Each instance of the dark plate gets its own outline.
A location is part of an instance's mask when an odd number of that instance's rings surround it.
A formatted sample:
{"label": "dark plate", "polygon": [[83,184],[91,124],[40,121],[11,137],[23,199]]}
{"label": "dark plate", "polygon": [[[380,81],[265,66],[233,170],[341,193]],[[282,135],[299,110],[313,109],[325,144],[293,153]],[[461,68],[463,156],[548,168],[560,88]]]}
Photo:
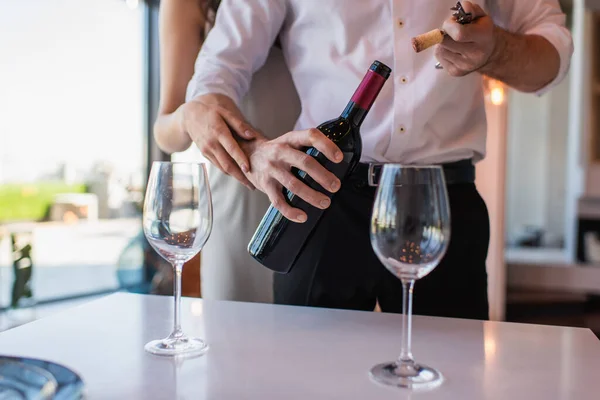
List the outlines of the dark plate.
{"label": "dark plate", "polygon": [[[54,389],[54,394],[51,398],[56,400],[84,399],[84,383],[78,374],[66,367],[49,361],[28,358],[0,356],[0,400],[7,399],[46,399],[43,390]],[[48,377],[53,378],[55,382],[48,382]]]}

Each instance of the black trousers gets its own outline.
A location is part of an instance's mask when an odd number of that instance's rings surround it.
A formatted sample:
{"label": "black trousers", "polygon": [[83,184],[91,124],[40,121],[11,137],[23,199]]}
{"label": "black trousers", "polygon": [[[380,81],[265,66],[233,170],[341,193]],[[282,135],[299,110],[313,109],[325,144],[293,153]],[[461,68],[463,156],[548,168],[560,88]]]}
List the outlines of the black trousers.
{"label": "black trousers", "polygon": [[[400,280],[391,274],[379,261],[372,249],[369,236],[370,220],[376,189],[367,185],[364,178],[350,176],[336,196],[291,272],[286,275],[276,274],[274,280],[274,296],[276,304],[297,305],[372,311],[378,301],[383,312],[402,313],[402,286]],[[413,314],[475,319],[488,319],[488,308],[486,263],[489,241],[489,218],[485,203],[473,183],[448,184],[451,219],[451,236],[448,251],[439,265],[427,276],[416,282],[414,291]]]}

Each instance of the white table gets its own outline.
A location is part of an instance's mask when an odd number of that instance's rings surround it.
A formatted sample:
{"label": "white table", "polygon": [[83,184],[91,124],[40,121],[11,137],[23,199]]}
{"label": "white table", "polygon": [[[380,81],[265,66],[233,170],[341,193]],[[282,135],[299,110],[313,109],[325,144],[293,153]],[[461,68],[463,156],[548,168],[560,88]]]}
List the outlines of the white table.
{"label": "white table", "polygon": [[434,391],[411,394],[405,390],[382,387],[371,382],[367,372],[374,363],[394,359],[400,349],[400,316],[373,312],[360,312],[183,299],[183,325],[186,332],[204,337],[212,347],[205,356],[180,362],[147,354],[142,348],[146,342],[166,335],[171,330],[172,298],[123,294],[116,294],[0,334],[0,354],[42,358],[65,364],[81,374],[85,381],[90,399],[369,399],[536,400],[591,400],[600,398],[600,341],[587,329],[418,317],[414,321],[414,352],[417,360],[440,369],[446,377],[444,384]]}

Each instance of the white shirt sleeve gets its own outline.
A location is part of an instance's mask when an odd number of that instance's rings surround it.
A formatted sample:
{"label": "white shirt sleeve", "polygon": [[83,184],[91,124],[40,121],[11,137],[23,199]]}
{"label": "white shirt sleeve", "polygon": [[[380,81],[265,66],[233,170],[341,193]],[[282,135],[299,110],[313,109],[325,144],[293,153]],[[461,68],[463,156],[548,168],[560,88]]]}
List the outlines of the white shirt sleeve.
{"label": "white shirt sleeve", "polygon": [[565,26],[566,16],[561,10],[558,0],[488,0],[490,14],[497,25],[511,32],[532,35],[539,35],[548,40],[558,51],[560,58],[560,68],[557,77],[546,86],[538,91],[538,95],[544,94],[562,81],[568,73],[573,51],[573,43],[571,33]]}
{"label": "white shirt sleeve", "polygon": [[195,63],[195,73],[188,85],[186,96],[187,100],[206,94],[221,94],[229,96],[237,105],[249,89],[252,76],[265,62],[285,19],[287,0],[222,0],[218,10],[214,27],[209,32]]}

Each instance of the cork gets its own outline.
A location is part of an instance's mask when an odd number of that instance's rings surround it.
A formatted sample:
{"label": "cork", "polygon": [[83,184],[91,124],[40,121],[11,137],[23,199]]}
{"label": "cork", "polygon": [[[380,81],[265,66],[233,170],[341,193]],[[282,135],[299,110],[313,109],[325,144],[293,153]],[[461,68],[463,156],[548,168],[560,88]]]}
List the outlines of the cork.
{"label": "cork", "polygon": [[411,40],[414,51],[418,53],[423,51],[437,44],[442,43],[445,33],[440,29],[435,29],[431,31],[415,37]]}

